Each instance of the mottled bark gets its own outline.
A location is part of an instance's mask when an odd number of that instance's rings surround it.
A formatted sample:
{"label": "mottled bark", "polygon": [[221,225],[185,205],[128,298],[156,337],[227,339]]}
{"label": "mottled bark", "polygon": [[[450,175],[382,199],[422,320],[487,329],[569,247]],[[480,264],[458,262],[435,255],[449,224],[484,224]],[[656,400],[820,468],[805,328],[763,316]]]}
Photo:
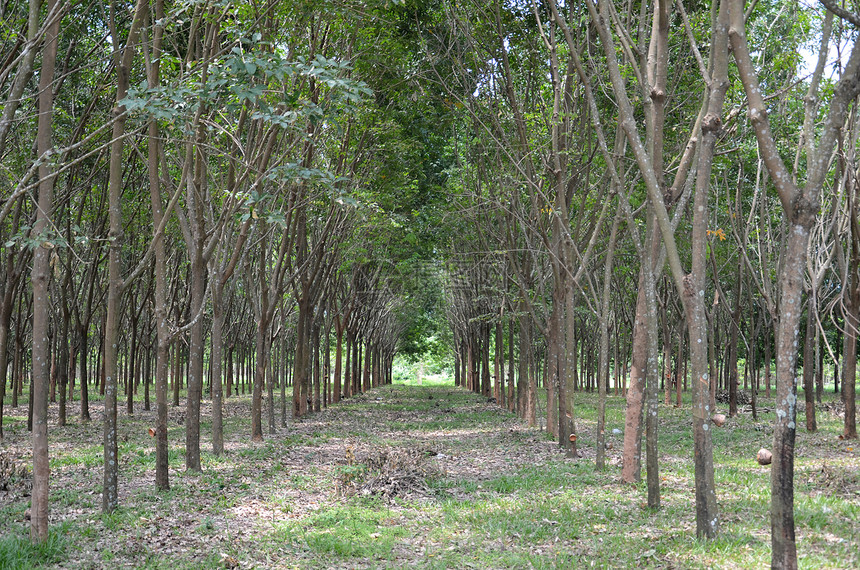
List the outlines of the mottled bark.
{"label": "mottled bark", "polygon": [[807,300],[807,323],[804,344],[804,356],[803,377],[805,401],[805,410],[806,430],[813,433],[817,430],[815,410],[815,391],[814,387],[815,365],[816,360],[814,354],[815,334],[816,330],[815,323],[816,305],[814,299],[814,294],[809,294]]}
{"label": "mottled bark", "polygon": [[[647,358],[645,388],[645,421],[646,443],[646,476],[647,498],[649,509],[660,509],[660,490],[658,444],[658,431],[659,387],[660,369],[658,363],[658,335],[659,328],[658,324],[655,273],[652,265],[646,261],[644,271],[647,341]],[[649,208],[648,234],[656,243],[659,239],[652,225],[654,219],[653,208]],[[652,245],[649,241],[646,246],[646,250],[654,251]]]}
{"label": "mottled bark", "polygon": [[109,514],[118,506],[117,395],[118,351],[118,331],[120,323],[120,303],[123,286],[121,259],[122,233],[121,205],[120,200],[123,173],[125,120],[125,108],[121,103],[126,97],[129,84],[129,74],[136,42],[147,4],[146,0],[138,0],[125,46],[121,48],[116,22],[115,6],[111,4],[111,34],[114,44],[114,65],[117,76],[116,103],[113,111],[114,119],[110,157],[108,191],[109,231],[108,280],[107,309],[103,339],[104,347],[104,474],[102,504],[102,511]]}
{"label": "mottled bark", "polygon": [[599,317],[600,335],[600,355],[598,375],[598,411],[596,431],[596,469],[601,470],[605,469],[605,424],[607,389],[609,377],[609,325],[612,270],[617,239],[618,227],[622,216],[616,215],[612,226],[604,265],[603,288]]}
{"label": "mottled bark", "polygon": [[296,352],[294,361],[293,384],[293,418],[301,418],[307,414],[308,408],[306,400],[302,397],[302,393],[306,391],[308,361],[309,325],[311,307],[309,299],[303,297],[298,300],[298,310],[296,330]]}
{"label": "mottled bark", "polygon": [[[38,207],[31,237],[42,243],[34,251],[31,278],[33,298],[32,345],[32,373],[31,396],[33,475],[31,507],[30,540],[34,543],[45,543],[48,538],[49,493],[48,407],[48,393],[50,378],[50,347],[48,333],[51,308],[49,293],[50,265],[53,246],[48,240],[50,217],[53,207],[54,175],[48,157],[52,147],[53,91],[51,87],[54,77],[59,29],[59,19],[47,31],[40,72],[38,107],[37,150],[41,163],[38,169],[39,178]],[[56,0],[49,0],[48,9],[49,14],[56,5]]]}
{"label": "mottled bark", "polygon": [[632,336],[632,355],[626,399],[625,422],[621,477],[624,482],[631,483],[639,481],[641,477],[641,441],[642,435],[645,392],[645,376],[648,356],[645,286],[644,266],[640,271],[634,326]]}
{"label": "mottled bark", "polygon": [[335,360],[334,367],[333,390],[333,403],[339,402],[341,398],[342,371],[343,347],[343,339],[344,329],[340,322],[336,317],[335,322],[335,334],[336,338],[335,345]]}
{"label": "mottled bark", "polygon": [[730,407],[729,412],[730,417],[736,416],[738,412],[737,405],[738,377],[738,350],[740,326],[743,270],[743,261],[739,259],[738,266],[738,270],[735,283],[735,291],[734,308],[731,314],[732,319],[729,343],[728,370]]}

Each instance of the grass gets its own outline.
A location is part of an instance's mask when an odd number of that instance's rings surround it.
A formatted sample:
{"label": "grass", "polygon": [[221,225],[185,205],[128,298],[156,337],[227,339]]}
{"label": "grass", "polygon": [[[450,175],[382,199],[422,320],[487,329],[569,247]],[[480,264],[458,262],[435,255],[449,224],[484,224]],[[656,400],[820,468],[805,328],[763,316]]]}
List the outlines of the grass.
{"label": "grass", "polygon": [[[611,431],[623,428],[625,401],[610,395],[607,408],[608,467],[600,473],[593,468],[597,399],[593,393],[576,394],[577,429],[584,458],[569,460],[541,430],[526,427],[511,414],[467,391],[431,383],[427,374],[420,385],[384,386],[268,434],[262,443],[250,442],[249,396],[230,398],[225,424],[226,453],[213,456],[205,426],[201,443],[203,474],[184,472],[184,429],[175,419],[183,409],[170,408],[170,491],[156,492],[153,487],[154,441],[146,434],[155,412],[120,413],[121,508],[108,515],[101,515],[101,425],[97,422],[81,423],[75,415],[64,429],[51,424],[52,520],[66,521],[52,527],[51,541],[37,549],[29,544],[24,514],[29,502],[26,496],[0,498],[0,568],[75,567],[201,568],[230,566],[269,568],[397,568],[409,565],[426,568],[544,568],[597,567],[764,568],[770,564],[769,469],[754,462],[758,448],[771,446],[773,413],[754,419],[742,413],[712,433],[721,531],[716,541],[696,539],[689,395],[681,408],[659,406],[661,510],[647,509],[644,483],[623,486],[618,477],[622,436]],[[857,442],[840,441],[841,419],[821,410],[817,434],[798,429],[795,470],[795,514],[801,567],[845,568],[860,567],[860,465]],[[428,478],[429,493],[397,498],[345,496],[335,491],[338,478],[368,476],[364,463],[372,450],[409,447],[431,448],[440,472]],[[28,450],[29,439],[24,422],[10,422],[4,449]],[[773,408],[762,396],[760,406]]]}
{"label": "grass", "polygon": [[408,531],[399,523],[399,519],[378,500],[356,500],[316,512],[300,522],[289,522],[278,524],[270,537],[274,544],[286,543],[296,548],[305,548],[317,554],[342,558],[371,558],[375,560],[393,560],[393,552],[396,541],[408,537]]}
{"label": "grass", "polygon": [[47,568],[64,560],[69,546],[65,535],[69,531],[70,525],[62,525],[50,530],[48,540],[43,543],[36,545],[32,544],[27,534],[22,530],[8,534],[4,533],[0,539],[0,568],[7,570],[29,570],[35,568]]}

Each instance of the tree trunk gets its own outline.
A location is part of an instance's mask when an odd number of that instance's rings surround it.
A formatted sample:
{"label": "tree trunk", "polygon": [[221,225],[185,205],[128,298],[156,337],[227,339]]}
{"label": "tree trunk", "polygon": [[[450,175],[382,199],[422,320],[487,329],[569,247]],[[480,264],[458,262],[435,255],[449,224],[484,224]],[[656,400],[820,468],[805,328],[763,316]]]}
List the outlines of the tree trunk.
{"label": "tree trunk", "polygon": [[737,415],[738,368],[738,350],[741,308],[742,284],[744,263],[742,259],[739,259],[735,291],[735,305],[732,314],[732,319],[729,346],[728,366],[729,378],[729,391],[730,403],[729,416],[733,417]]}
{"label": "tree trunk", "polygon": [[312,340],[313,346],[312,352],[313,356],[313,375],[314,385],[313,408],[315,412],[321,411],[321,386],[322,382],[321,373],[321,341],[321,329],[320,320],[322,317],[321,315],[317,317],[316,322],[313,328]]}
{"label": "tree trunk", "polygon": [[[600,335],[598,389],[599,394],[596,433],[596,470],[603,470],[605,466],[605,425],[607,390],[609,378],[609,323],[611,280],[618,229],[621,219],[621,215],[616,215],[611,229],[608,247],[604,264],[603,287],[599,317]],[[570,315],[571,320],[574,315]]]}
{"label": "tree trunk", "polygon": [[487,398],[491,396],[491,384],[489,360],[490,336],[490,328],[488,323],[483,323],[481,327],[481,359],[482,363],[481,382],[481,394]]}
{"label": "tree trunk", "polygon": [[501,388],[499,383],[503,381],[501,377],[502,373],[500,367],[502,365],[501,358],[501,346],[502,338],[501,321],[495,323],[493,360],[494,365],[493,397],[498,405],[503,405],[503,385]]}
{"label": "tree trunk", "polygon": [[536,389],[534,376],[532,372],[531,360],[532,358],[531,335],[530,324],[526,317],[522,317],[520,325],[520,353],[518,382],[519,398],[518,410],[520,410],[520,416],[527,421],[530,427],[536,425],[536,414],[534,392]]}
{"label": "tree trunk", "polygon": [[282,376],[280,386],[281,408],[281,426],[285,428],[288,422],[288,406],[286,392],[286,387],[288,383],[290,364],[289,353],[287,349],[287,343],[286,338],[282,337],[281,341],[280,352],[281,353],[279,366],[282,371]]}
{"label": "tree trunk", "polygon": [[277,380],[276,372],[277,370],[274,363],[273,352],[275,352],[274,343],[271,337],[271,332],[267,329],[265,338],[267,347],[265,352],[266,356],[266,369],[268,371],[265,384],[267,392],[267,405],[269,434],[274,434],[276,429],[275,422],[274,393],[274,386]]}
{"label": "tree trunk", "polygon": [[547,431],[558,441],[560,446],[566,447],[565,442],[567,436],[563,436],[564,426],[564,407],[562,390],[560,384],[562,380],[561,374],[562,370],[561,364],[562,334],[561,321],[565,308],[564,298],[565,294],[564,289],[560,286],[558,277],[555,277],[552,295],[552,308],[547,328],[546,359],[546,374],[545,378],[547,398],[546,418],[547,422]]}
{"label": "tree trunk", "polygon": [[102,509],[104,513],[112,513],[118,505],[118,470],[117,415],[118,330],[120,325],[120,302],[124,284],[121,275],[122,222],[120,197],[122,184],[125,123],[125,109],[121,102],[126,98],[129,82],[129,74],[137,38],[147,3],[143,0],[138,0],[124,49],[120,49],[114,18],[115,6],[111,7],[112,13],[111,34],[114,42],[115,64],[117,76],[116,104],[113,110],[115,121],[113,126],[110,159],[108,192],[109,196],[109,253],[108,270],[109,276],[108,301],[103,339],[104,349],[104,450],[104,475]]}
{"label": "tree trunk", "polygon": [[[40,159],[45,158],[38,168],[40,178],[36,221],[32,229],[31,237],[43,243],[34,249],[31,279],[33,296],[31,409],[33,418],[32,435],[33,476],[30,535],[31,542],[35,544],[45,543],[48,539],[49,487],[48,404],[50,348],[48,335],[51,307],[48,290],[52,249],[46,239],[53,205],[54,176],[47,156],[52,147],[53,87],[59,29],[59,17],[47,30],[39,83],[39,112],[37,136],[37,151]],[[56,6],[56,0],[49,0],[47,9],[50,14]],[[31,2],[31,9],[38,8],[39,2]]]}
{"label": "tree trunk", "polygon": [[67,408],[66,401],[68,380],[69,376],[70,328],[70,313],[67,303],[67,293],[64,283],[61,293],[62,298],[61,300],[60,329],[58,337],[58,352],[59,350],[58,367],[59,400],[58,411],[58,426],[65,426],[67,418]]}
{"label": "tree trunk", "polygon": [[664,397],[664,405],[668,406],[670,402],[671,386],[672,356],[672,332],[668,324],[669,313],[668,308],[664,307],[661,321],[662,327],[663,360],[662,365],[662,373]]}
{"label": "tree trunk", "polygon": [[575,378],[577,347],[574,290],[567,289],[564,298],[565,307],[564,316],[564,350],[562,355],[565,361],[563,378],[565,411],[562,417],[562,424],[561,439],[564,443],[567,455],[571,457],[578,457],[575,400]]}
{"label": "tree trunk", "polygon": [[337,403],[341,400],[342,368],[342,352],[343,336],[344,330],[342,325],[339,325],[336,321],[335,326],[336,343],[335,348],[334,379],[333,377],[333,395],[332,399],[333,403]]}
{"label": "tree trunk", "polygon": [[[645,277],[646,318],[648,332],[647,341],[646,392],[645,396],[646,402],[645,427],[646,431],[646,478],[649,509],[660,509],[659,461],[658,452],[658,420],[659,398],[658,388],[660,373],[658,362],[658,333],[659,329],[657,313],[656,286],[656,276],[652,264],[646,260],[647,265]],[[659,240],[659,235],[649,227],[649,234],[655,242]],[[649,243],[645,250],[655,250]],[[654,216],[649,212],[649,219],[654,221]]]}
{"label": "tree trunk", "polygon": [[186,471],[202,472],[200,457],[200,414],[204,369],[204,322],[200,313],[205,302],[206,284],[206,263],[203,257],[203,228],[199,227],[194,233],[192,239],[195,243],[188,249],[191,260],[191,303],[190,316],[195,320],[190,329],[190,339],[188,351],[188,375],[187,379],[185,457]]}
{"label": "tree trunk", "polygon": [[766,326],[764,340],[764,358],[765,382],[766,398],[771,398],[771,367],[772,355],[770,326]]}
{"label": "tree trunk", "polygon": [[814,382],[815,368],[814,341],[816,328],[815,323],[816,305],[814,291],[810,291],[807,300],[807,321],[806,332],[804,342],[804,355],[803,378],[805,401],[805,410],[806,430],[814,433],[817,429],[815,411],[815,395]]}
{"label": "tree trunk", "polygon": [[513,412],[518,412],[517,406],[518,398],[515,390],[518,384],[515,380],[515,360],[514,355],[515,333],[514,319],[510,317],[508,325],[509,330],[508,361],[508,368],[510,376],[508,383],[508,409]]}
{"label": "tree trunk", "polygon": [[371,390],[371,362],[372,358],[371,349],[371,344],[369,340],[365,340],[363,344],[362,376],[362,391],[365,393]]}
{"label": "tree trunk", "polygon": [[211,346],[212,391],[212,438],[213,452],[217,457],[223,453],[223,383],[222,379],[223,373],[224,324],[226,316],[223,310],[223,288],[214,275],[210,275],[210,280],[215,282],[211,285],[212,313]]}
{"label": "tree trunk", "polygon": [[815,378],[816,392],[816,399],[818,403],[822,402],[824,378],[824,351],[821,346],[821,341],[820,330],[816,327],[815,344],[815,357],[817,362]]}
{"label": "tree trunk", "polygon": [[642,435],[645,392],[645,381],[648,353],[648,335],[646,309],[645,284],[645,264],[650,262],[643,259],[640,273],[632,341],[632,360],[629,375],[629,382],[627,390],[627,400],[621,475],[623,482],[632,483],[639,481],[641,477],[641,439]]}
{"label": "tree trunk", "polygon": [[266,380],[266,364],[268,357],[269,344],[266,339],[268,328],[268,324],[265,320],[266,309],[262,313],[262,318],[258,315],[259,320],[256,328],[255,343],[256,363],[253,381],[252,406],[252,441],[258,442],[263,441],[262,422],[262,396],[263,384]]}
{"label": "tree trunk", "polygon": [[[11,326],[11,318],[15,297],[15,293],[20,273],[14,266],[14,255],[10,252],[7,258],[7,266],[4,285],[2,303],[0,307],[0,439],[3,439],[3,408],[5,400],[7,378],[9,334]],[[17,227],[20,219],[20,200],[17,207],[13,227]]]}
{"label": "tree trunk", "polygon": [[293,419],[302,418],[307,414],[307,401],[301,396],[306,390],[307,379],[310,314],[311,310],[310,302],[307,297],[303,297],[298,300],[298,310],[296,330],[296,352],[293,369]]}

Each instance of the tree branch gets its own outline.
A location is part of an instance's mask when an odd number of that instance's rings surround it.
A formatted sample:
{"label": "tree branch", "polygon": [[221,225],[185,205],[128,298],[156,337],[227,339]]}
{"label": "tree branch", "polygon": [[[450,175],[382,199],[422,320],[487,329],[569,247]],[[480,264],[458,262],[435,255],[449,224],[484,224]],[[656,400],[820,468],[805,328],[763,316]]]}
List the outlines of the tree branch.
{"label": "tree branch", "polygon": [[860,28],[860,16],[842,8],[833,0],[819,0],[824,7],[830,12],[839,17],[853,24],[855,27]]}

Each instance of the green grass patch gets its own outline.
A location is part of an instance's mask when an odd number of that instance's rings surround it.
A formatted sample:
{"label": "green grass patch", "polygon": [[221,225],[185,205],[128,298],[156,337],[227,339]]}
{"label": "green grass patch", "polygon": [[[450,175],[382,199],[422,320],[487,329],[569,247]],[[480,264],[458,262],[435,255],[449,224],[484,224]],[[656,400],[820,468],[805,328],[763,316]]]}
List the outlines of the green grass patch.
{"label": "green grass patch", "polygon": [[356,558],[370,558],[376,560],[391,560],[393,548],[397,540],[405,537],[408,533],[398,522],[398,518],[379,501],[355,499],[345,504],[335,505],[309,516],[299,523],[293,522],[279,524],[272,539],[286,541],[295,547],[306,548],[312,552],[345,559]]}
{"label": "green grass patch", "polygon": [[0,537],[0,568],[7,570],[29,570],[35,568],[48,568],[65,560],[68,546],[66,535],[70,528],[69,524],[62,524],[49,530],[49,536],[45,542],[38,544],[33,544],[30,540],[28,535],[21,531]]}
{"label": "green grass patch", "polygon": [[26,423],[27,419],[27,416],[22,416],[14,415],[10,416],[8,415],[4,415],[3,420],[3,425],[9,425]]}

